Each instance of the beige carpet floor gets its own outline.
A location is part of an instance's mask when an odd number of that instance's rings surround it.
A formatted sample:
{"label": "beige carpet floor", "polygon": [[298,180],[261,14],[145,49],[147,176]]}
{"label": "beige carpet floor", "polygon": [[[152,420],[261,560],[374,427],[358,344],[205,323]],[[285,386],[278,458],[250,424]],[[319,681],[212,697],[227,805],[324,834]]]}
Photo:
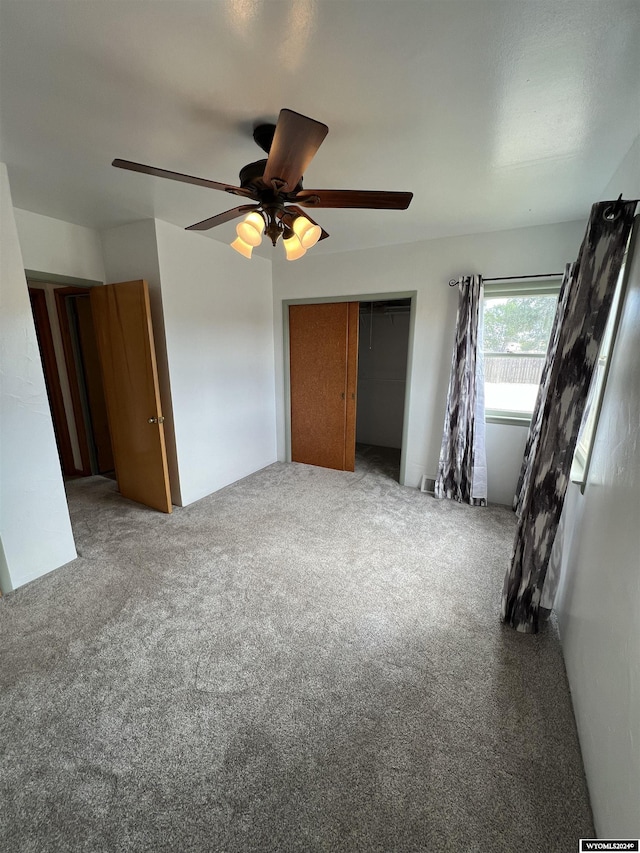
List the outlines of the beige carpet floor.
{"label": "beige carpet floor", "polygon": [[514,532],[513,515],[505,507],[468,508],[400,486],[373,453],[361,455],[355,475],[280,462],[167,517],[121,498],[113,481],[98,476],[67,484],[79,559],[0,600],[0,849],[9,853],[117,853],[121,851],[267,853],[464,851],[474,853],[570,853],[593,828],[562,655],[553,625],[537,636],[519,635],[498,622],[499,596]]}

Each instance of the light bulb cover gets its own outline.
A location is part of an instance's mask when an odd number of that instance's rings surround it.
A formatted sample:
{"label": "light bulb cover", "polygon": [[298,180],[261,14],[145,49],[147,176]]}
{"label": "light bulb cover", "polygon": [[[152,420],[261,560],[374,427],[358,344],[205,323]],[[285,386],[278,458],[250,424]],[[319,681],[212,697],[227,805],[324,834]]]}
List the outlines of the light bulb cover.
{"label": "light bulb cover", "polygon": [[245,242],[239,235],[230,245],[232,248],[240,254],[249,259],[251,258],[252,254],[253,247]]}
{"label": "light bulb cover", "polygon": [[297,216],[293,223],[293,230],[305,250],[314,246],[320,238],[323,230],[318,225],[313,223],[306,216]]}
{"label": "light bulb cover", "polygon": [[253,211],[237,226],[236,231],[238,236],[248,245],[254,247],[258,246],[262,241],[262,236],[264,229],[264,221],[262,217],[257,211]]}
{"label": "light bulb cover", "polygon": [[291,261],[301,258],[306,252],[306,250],[295,233],[292,232],[291,234],[283,239],[283,244],[286,254],[286,259]]}

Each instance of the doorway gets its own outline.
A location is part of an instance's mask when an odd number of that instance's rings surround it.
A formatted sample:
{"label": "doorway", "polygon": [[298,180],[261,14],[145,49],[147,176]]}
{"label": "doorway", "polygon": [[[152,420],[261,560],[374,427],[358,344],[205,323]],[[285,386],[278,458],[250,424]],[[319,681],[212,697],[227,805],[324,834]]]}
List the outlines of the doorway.
{"label": "doorway", "polygon": [[[292,387],[292,375],[297,386],[301,385],[300,333],[292,342],[290,321],[293,307],[308,306],[311,318],[315,307],[335,308],[336,315],[341,316],[340,306],[347,302],[357,312],[357,363],[355,367],[356,381],[355,417],[345,419],[345,444],[353,440],[355,470],[371,470],[372,466],[401,484],[405,482],[407,423],[416,293],[408,292],[347,297],[288,300],[283,302],[283,314],[285,347],[284,374],[286,445],[288,460],[324,465],[310,459],[296,457],[295,448],[300,446],[299,436],[300,424],[313,423],[314,431],[311,442],[323,443],[324,425],[318,422],[318,411],[322,409],[322,402],[317,400],[300,417],[299,400],[295,399],[296,389]],[[313,369],[312,381],[301,384],[309,394],[314,386],[323,387],[326,374],[320,345],[311,342],[315,331],[311,322],[307,332],[310,341],[309,349],[304,356]],[[344,361],[344,387],[349,389],[350,366]],[[292,410],[294,405],[298,407],[293,422],[297,434],[292,443]],[[354,467],[332,465],[325,466],[354,471]],[[319,458],[324,455],[324,449],[313,454]]]}
{"label": "doorway", "polygon": [[115,480],[122,496],[166,513],[172,512],[162,408],[160,400],[148,285],[143,279],[94,287],[67,286],[28,279],[29,292],[62,471],[65,478],[103,475]]}
{"label": "doorway", "polygon": [[403,436],[405,403],[407,388],[407,367],[411,314],[411,298],[361,301],[359,305],[359,330],[356,433],[356,470],[376,470],[381,474],[399,482]]}
{"label": "doorway", "polygon": [[65,478],[90,476],[96,474],[113,476],[114,464],[103,385],[89,296],[90,288],[28,279],[29,293],[62,471]]}

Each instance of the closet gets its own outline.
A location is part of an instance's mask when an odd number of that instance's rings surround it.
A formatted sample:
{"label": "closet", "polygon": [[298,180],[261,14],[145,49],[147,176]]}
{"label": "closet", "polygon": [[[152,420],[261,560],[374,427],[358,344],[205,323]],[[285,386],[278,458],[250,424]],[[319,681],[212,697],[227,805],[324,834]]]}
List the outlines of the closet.
{"label": "closet", "polygon": [[410,299],[360,302],[360,327],[358,369],[356,443],[400,450],[402,446],[410,321]]}
{"label": "closet", "polygon": [[403,432],[411,300],[406,298],[359,302],[311,303],[288,306],[290,387],[291,461],[342,470],[355,471],[357,444],[401,450]]}

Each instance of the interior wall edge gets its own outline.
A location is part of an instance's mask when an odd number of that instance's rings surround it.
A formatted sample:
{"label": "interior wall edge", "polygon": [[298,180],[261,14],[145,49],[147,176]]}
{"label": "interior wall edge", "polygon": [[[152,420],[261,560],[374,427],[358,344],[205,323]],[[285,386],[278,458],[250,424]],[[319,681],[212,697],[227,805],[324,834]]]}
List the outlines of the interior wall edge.
{"label": "interior wall edge", "polygon": [[0,164],[0,316],[0,366],[2,374],[0,416],[0,525],[5,565],[14,589],[76,558],[76,551],[37,340],[25,273],[25,265],[12,203],[6,164]]}

